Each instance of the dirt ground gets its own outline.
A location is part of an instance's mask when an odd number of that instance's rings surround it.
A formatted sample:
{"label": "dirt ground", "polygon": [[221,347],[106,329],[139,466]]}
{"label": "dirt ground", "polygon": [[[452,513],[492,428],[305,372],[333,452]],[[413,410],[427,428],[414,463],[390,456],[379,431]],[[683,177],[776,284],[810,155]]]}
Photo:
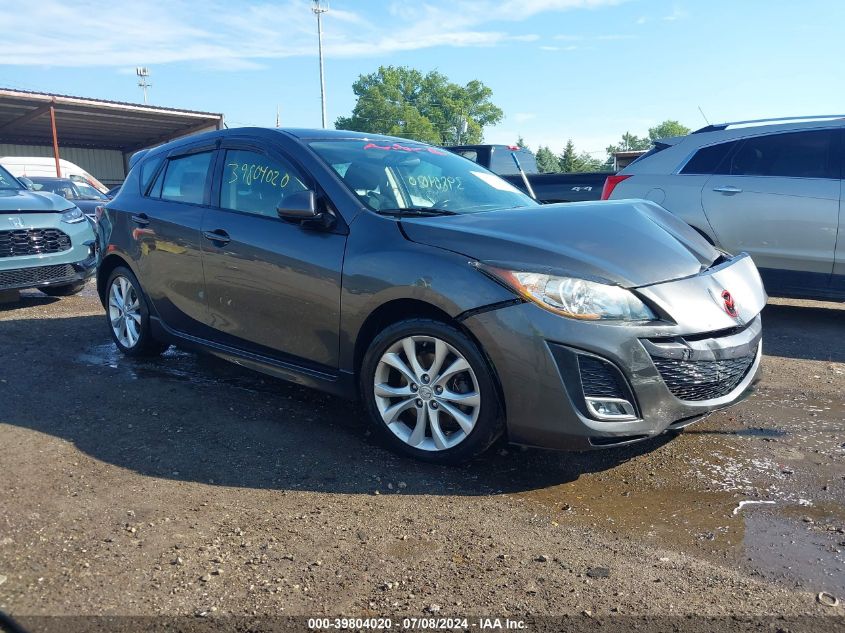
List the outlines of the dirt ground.
{"label": "dirt ground", "polygon": [[[121,357],[109,339],[102,309],[91,289],[61,300],[26,291],[20,302],[0,308],[0,609],[23,620],[38,615],[196,615],[467,616],[524,617],[565,614],[612,615],[813,616],[845,616],[845,311],[842,304],[772,300],[764,313],[764,378],[752,398],[676,434],[631,447],[584,454],[557,453],[498,445],[484,457],[457,469],[424,465],[388,453],[369,435],[358,406],[251,372],[215,359],[173,349],[157,362],[141,362]],[[820,603],[820,591],[841,600],[835,607]]]}

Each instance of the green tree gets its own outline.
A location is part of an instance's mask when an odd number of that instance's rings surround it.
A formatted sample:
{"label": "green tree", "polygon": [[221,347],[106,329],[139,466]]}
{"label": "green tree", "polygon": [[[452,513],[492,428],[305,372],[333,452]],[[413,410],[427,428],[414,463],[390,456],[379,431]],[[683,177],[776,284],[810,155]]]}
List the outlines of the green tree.
{"label": "green tree", "polygon": [[577,167],[578,163],[578,157],[576,153],[573,141],[569,139],[562,153],[559,158],[559,163],[561,171],[566,173],[570,173],[578,171]]}
{"label": "green tree", "polygon": [[522,149],[529,149],[523,137],[520,135],[516,143],[516,146]]}
{"label": "green tree", "polygon": [[691,130],[677,121],[675,120],[666,120],[654,127],[648,129],[648,138],[652,143],[659,139],[677,136],[683,136],[689,134]]}
{"label": "green tree", "polygon": [[651,144],[651,140],[647,137],[639,137],[628,132],[625,132],[622,136],[620,143],[608,146],[607,151],[608,155],[611,156],[616,152],[625,151],[632,151],[647,150]]}
{"label": "green tree", "polygon": [[541,173],[559,173],[561,170],[561,165],[558,159],[548,146],[541,146],[536,153],[536,160],[539,172]]}
{"label": "green tree", "polygon": [[577,153],[573,142],[570,138],[559,158],[560,170],[566,173],[587,172],[601,171],[605,168],[602,160],[592,157],[588,152],[583,152]]}
{"label": "green tree", "polygon": [[[350,116],[337,118],[335,128],[400,136],[441,145],[458,143],[475,144],[483,141],[483,127],[498,123],[503,117],[503,111],[492,103],[492,90],[476,79],[463,86],[449,81],[446,76],[434,70],[424,75],[419,71],[408,67],[381,66],[375,73],[360,76],[352,86],[357,101]],[[466,121],[466,131],[461,130]]]}

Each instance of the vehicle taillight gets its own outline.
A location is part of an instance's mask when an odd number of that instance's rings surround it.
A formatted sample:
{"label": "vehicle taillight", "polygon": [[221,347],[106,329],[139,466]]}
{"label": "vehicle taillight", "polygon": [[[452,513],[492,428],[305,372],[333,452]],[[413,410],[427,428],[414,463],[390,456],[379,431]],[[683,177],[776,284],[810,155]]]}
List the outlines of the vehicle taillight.
{"label": "vehicle taillight", "polygon": [[507,146],[507,149],[511,151],[516,151],[522,149],[517,145],[513,145],[511,146]]}
{"label": "vehicle taillight", "polygon": [[631,177],[630,175],[611,175],[606,178],[601,195],[601,200],[608,200],[616,186],[623,181]]}

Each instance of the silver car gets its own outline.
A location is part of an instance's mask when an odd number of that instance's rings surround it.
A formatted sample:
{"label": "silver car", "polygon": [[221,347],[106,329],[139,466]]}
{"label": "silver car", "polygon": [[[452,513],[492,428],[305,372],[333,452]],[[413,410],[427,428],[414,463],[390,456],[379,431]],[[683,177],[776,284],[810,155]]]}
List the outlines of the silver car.
{"label": "silver car", "polygon": [[729,252],[748,252],[758,265],[769,295],[845,300],[845,240],[836,236],[845,226],[845,215],[840,215],[844,115],[728,123],[708,126],[686,136],[659,140],[649,152],[608,180],[602,197],[606,199],[642,198],[654,201],[688,223],[718,247]]}

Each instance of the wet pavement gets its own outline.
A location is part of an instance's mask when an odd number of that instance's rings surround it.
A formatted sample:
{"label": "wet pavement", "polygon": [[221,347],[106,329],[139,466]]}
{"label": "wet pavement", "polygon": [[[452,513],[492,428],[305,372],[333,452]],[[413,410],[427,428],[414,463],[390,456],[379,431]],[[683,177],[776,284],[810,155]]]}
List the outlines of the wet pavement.
{"label": "wet pavement", "polygon": [[[63,355],[61,342],[68,330],[50,325],[50,319],[77,319],[87,339],[75,342],[62,367],[78,376],[87,376],[105,389],[88,396],[84,409],[89,421],[101,426],[96,434],[83,423],[32,422],[24,415],[0,413],[0,439],[5,423],[63,437],[94,459],[129,469],[138,477],[167,477],[225,486],[330,492],[338,495],[388,493],[399,478],[413,494],[510,499],[560,525],[637,542],[673,556],[693,557],[787,589],[845,597],[845,310],[838,304],[773,300],[764,313],[764,376],[755,394],[735,408],[712,415],[687,429],[634,446],[582,454],[527,450],[500,444],[472,464],[448,470],[393,457],[374,444],[355,405],[266,377],[216,359],[171,348],[160,360],[142,362],[121,356],[107,337],[92,290],[60,302],[27,292],[17,308],[0,307],[0,335],[3,345],[18,341],[13,361],[22,367],[42,361],[36,350],[47,340],[55,345],[51,356]],[[271,433],[287,433],[283,445],[310,465],[305,472],[290,470],[276,458],[252,451],[248,460],[239,452],[257,444],[267,447],[271,411],[282,412],[289,422]],[[137,391],[152,395],[140,410],[162,421],[157,426],[134,420],[132,445],[107,423],[121,420],[121,406]],[[208,406],[211,412],[229,411],[243,426],[229,438],[224,420],[202,429],[173,415],[194,406]],[[179,433],[196,435],[189,448],[171,454],[167,447]],[[214,466],[221,453],[230,454],[235,466],[229,474]],[[298,436],[304,428],[317,429],[319,441]],[[330,464],[342,454],[349,459],[338,473]],[[204,455],[191,466],[178,464],[185,455]],[[198,396],[193,405],[179,397],[187,391]],[[13,379],[0,370],[4,385]],[[126,456],[134,448],[144,456]]]}

